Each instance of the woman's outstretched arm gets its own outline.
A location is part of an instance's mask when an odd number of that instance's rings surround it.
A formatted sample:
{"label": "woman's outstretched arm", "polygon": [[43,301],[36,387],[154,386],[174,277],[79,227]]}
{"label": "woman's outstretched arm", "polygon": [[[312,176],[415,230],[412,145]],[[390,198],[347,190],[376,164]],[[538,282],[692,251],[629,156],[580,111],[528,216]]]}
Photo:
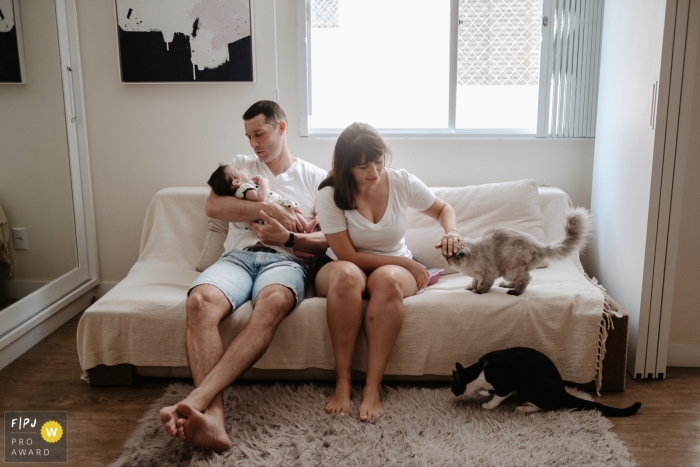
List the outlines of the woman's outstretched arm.
{"label": "woman's outstretched arm", "polygon": [[459,251],[463,246],[462,240],[457,229],[456,214],[453,208],[443,200],[436,198],[432,206],[422,213],[438,221],[444,230],[445,234],[439,243],[435,245],[435,248],[442,248],[443,256],[451,256]]}

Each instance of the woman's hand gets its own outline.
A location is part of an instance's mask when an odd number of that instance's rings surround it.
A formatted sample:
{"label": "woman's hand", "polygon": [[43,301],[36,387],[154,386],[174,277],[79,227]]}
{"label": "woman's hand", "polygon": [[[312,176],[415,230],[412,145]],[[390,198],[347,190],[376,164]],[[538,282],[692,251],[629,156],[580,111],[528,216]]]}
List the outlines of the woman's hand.
{"label": "woman's hand", "polygon": [[401,265],[406,269],[414,276],[418,289],[421,289],[427,286],[429,281],[430,277],[429,273],[426,267],[420,263],[410,258],[406,258],[405,264]]}
{"label": "woman's hand", "polygon": [[461,251],[464,246],[463,241],[456,229],[445,233],[440,243],[436,244],[435,247],[437,249],[441,248],[443,256],[448,257]]}

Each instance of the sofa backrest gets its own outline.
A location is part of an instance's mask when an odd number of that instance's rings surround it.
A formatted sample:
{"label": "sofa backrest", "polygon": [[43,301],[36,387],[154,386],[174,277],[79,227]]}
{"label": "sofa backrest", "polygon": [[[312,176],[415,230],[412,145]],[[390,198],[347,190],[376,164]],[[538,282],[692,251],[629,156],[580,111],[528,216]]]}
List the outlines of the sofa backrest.
{"label": "sofa backrest", "polygon": [[[178,266],[185,266],[195,270],[201,259],[205,238],[211,237],[211,224],[223,225],[223,222],[210,220],[205,214],[205,203],[210,191],[210,187],[170,187],[156,193],[148,208],[142,232],[139,261],[166,261]],[[226,235],[225,231],[221,237],[221,252],[219,256],[223,253],[223,240]]]}
{"label": "sofa backrest", "polygon": [[[228,223],[206,217],[204,206],[210,191],[209,187],[171,187],[160,191],[154,196],[147,213],[142,234],[139,261],[161,261],[201,271],[217,260],[223,253],[223,245],[228,229]],[[511,190],[511,198],[499,207],[498,201],[491,190],[501,184],[491,184],[478,187],[431,188],[437,195],[457,208],[461,234],[465,225],[472,225],[470,235],[480,234],[479,230],[497,226],[489,224],[488,218],[498,225],[507,225],[524,230],[541,240],[551,242],[563,238],[565,213],[572,205],[567,194],[557,187],[535,187],[537,194],[535,198],[525,195],[520,199],[512,199],[514,193],[523,193],[523,186],[500,186]],[[421,251],[431,251],[439,256],[439,252],[430,250],[436,241],[431,235],[426,234],[425,225],[430,229],[435,228],[440,234],[440,228],[429,218],[410,211],[407,215],[407,244],[419,260]],[[468,197],[478,195],[482,198],[483,206],[479,206],[480,218],[477,229],[464,214],[465,206],[469,204]],[[573,254],[571,259],[582,270],[578,256]],[[533,206],[539,206],[540,216],[533,215]],[[520,185],[533,186],[531,181],[520,181]],[[475,212],[476,208],[471,206],[468,211]],[[447,264],[443,261],[439,267],[443,267]],[[495,210],[490,217],[489,209]]]}
{"label": "sofa backrest", "polygon": [[[456,212],[458,230],[461,237],[478,238],[488,230],[495,227],[508,227],[529,234],[541,243],[546,241],[544,232],[537,185],[534,180],[521,180],[517,181],[460,187],[449,187],[431,188],[437,197],[451,205]],[[406,214],[407,225],[406,242],[415,259],[429,268],[442,268],[447,273],[457,272],[448,265],[442,256],[441,251],[433,247],[445,235],[442,228],[435,220],[410,209]]]}

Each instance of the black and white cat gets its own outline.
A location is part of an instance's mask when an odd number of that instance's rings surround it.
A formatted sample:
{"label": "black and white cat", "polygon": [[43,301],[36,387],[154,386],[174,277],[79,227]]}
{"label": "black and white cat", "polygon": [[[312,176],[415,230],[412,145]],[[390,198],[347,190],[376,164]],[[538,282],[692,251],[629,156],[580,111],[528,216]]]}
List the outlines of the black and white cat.
{"label": "black and white cat", "polygon": [[492,352],[485,355],[475,364],[467,368],[457,363],[453,376],[452,392],[457,396],[466,392],[470,395],[494,396],[491,400],[481,405],[486,409],[493,409],[511,395],[516,395],[522,405],[515,407],[518,412],[533,412],[543,410],[553,410],[566,408],[580,410],[599,410],[604,416],[612,417],[633,416],[641,406],[640,401],[624,409],[615,408],[578,398],[565,391],[565,386],[573,386],[573,383],[563,381],[554,363],[545,355],[533,348],[515,347]]}

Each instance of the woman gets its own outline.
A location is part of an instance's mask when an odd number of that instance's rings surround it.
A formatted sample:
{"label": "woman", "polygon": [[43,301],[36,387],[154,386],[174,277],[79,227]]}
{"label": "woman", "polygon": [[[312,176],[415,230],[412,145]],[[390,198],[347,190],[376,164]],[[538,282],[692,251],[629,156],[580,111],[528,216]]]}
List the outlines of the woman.
{"label": "woman", "polygon": [[436,248],[442,248],[444,255],[451,255],[462,248],[453,208],[438,198],[418,179],[404,170],[396,170],[386,167],[388,148],[376,130],[367,124],[355,123],[343,130],[335,146],[331,171],[319,187],[317,206],[319,222],[330,247],[327,254],[333,260],[321,268],[315,281],[317,295],[327,297],[327,320],[333,347],[337,376],[336,390],[325,408],[328,413],[347,414],[350,406],[351,392],[351,367],[356,341],[363,321],[362,304],[363,293],[369,298],[364,320],[368,343],[367,375],[359,412],[361,421],[373,420],[382,414],[380,395],[381,380],[403,320],[403,298],[414,295],[429,282],[429,273],[425,267],[413,259],[405,244],[405,211],[409,206],[437,220],[446,233]]}

